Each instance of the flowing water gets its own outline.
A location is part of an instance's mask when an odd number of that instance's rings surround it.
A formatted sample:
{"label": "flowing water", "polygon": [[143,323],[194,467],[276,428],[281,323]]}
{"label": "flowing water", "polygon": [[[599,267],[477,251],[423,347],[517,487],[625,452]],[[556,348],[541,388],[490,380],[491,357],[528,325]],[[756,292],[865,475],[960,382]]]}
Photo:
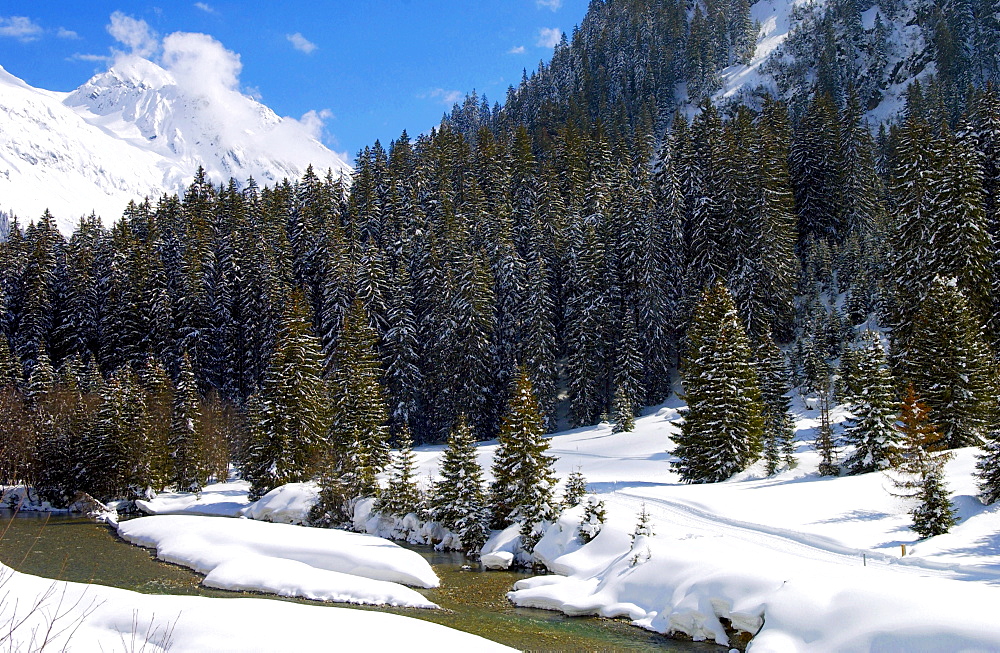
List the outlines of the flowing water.
{"label": "flowing water", "polygon": [[[506,600],[505,594],[514,582],[531,574],[510,571],[481,572],[465,568],[466,562],[461,554],[436,552],[428,547],[411,547],[421,553],[433,566],[441,581],[440,588],[420,591],[444,609],[438,610],[371,608],[330,604],[359,609],[376,609],[428,620],[488,638],[523,650],[720,652],[726,650],[717,646],[676,641],[631,626],[621,621],[582,617],[569,617],[556,612],[515,607]],[[151,551],[125,543],[109,528],[84,518],[57,514],[21,513],[16,516],[7,511],[0,511],[0,561],[17,570],[34,575],[78,582],[89,582],[147,593],[178,594],[223,597],[262,595],[205,588],[200,585],[201,576],[188,569],[156,560]]]}

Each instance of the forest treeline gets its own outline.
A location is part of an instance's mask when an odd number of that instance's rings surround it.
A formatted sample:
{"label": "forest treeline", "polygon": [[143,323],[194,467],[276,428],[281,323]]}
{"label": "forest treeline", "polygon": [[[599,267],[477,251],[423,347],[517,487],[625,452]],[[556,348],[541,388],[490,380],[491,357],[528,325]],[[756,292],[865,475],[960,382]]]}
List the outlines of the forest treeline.
{"label": "forest treeline", "polygon": [[[863,458],[844,467],[864,472],[887,464],[877,451],[887,415],[911,384],[949,447],[983,443],[994,436],[1000,257],[997,208],[1000,99],[992,88],[971,91],[961,118],[951,121],[937,86],[912,86],[900,124],[873,136],[853,95],[843,108],[819,91],[794,125],[781,101],[721,111],[705,101],[691,121],[679,114],[661,136],[610,134],[599,123],[568,122],[539,142],[523,127],[496,132],[483,126],[469,139],[447,121],[429,134],[363,149],[350,180],[315,173],[270,188],[211,185],[201,170],[184,194],[130,204],[121,220],[108,227],[91,215],[66,239],[47,213],[25,227],[16,223],[0,247],[0,379],[5,437],[1,483],[29,482],[56,501],[82,489],[101,497],[128,496],[168,484],[194,490],[236,461],[258,495],[283,482],[324,475],[330,488],[346,477],[359,493],[389,462],[390,441],[444,442],[463,419],[475,439],[495,438],[511,412],[518,369],[533,391],[543,429],[555,429],[564,405],[568,425],[588,425],[609,418],[625,431],[640,408],[666,399],[679,370],[691,405],[680,446],[682,478],[714,481],[766,454],[772,471],[788,453],[787,390],[792,385],[864,406],[877,380],[887,401],[846,435]],[[749,388],[727,408],[725,393],[698,388],[720,351],[730,352],[731,373]],[[734,424],[741,444],[708,441]],[[889,352],[864,332],[866,327],[888,333]]]}

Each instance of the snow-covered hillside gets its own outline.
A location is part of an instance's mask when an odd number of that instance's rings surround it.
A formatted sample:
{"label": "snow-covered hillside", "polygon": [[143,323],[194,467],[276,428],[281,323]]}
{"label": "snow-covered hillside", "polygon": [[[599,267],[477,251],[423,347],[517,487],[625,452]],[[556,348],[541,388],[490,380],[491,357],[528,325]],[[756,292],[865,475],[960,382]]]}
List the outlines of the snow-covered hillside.
{"label": "snow-covered hillside", "polygon": [[[560,482],[578,468],[588,478],[588,489],[607,506],[607,520],[601,533],[586,546],[577,537],[583,506],[566,511],[535,547],[535,557],[555,573],[519,582],[509,598],[519,605],[560,610],[570,613],[625,617],[646,628],[726,643],[725,622],[756,635],[748,651],[1000,651],[1000,629],[992,613],[1000,600],[1000,507],[981,504],[973,475],[978,448],[960,449],[945,470],[959,522],[951,533],[923,540],[910,529],[909,502],[894,495],[891,481],[883,472],[835,478],[818,476],[814,439],[819,416],[796,401],[797,466],[768,477],[761,463],[721,484],[684,485],[670,467],[672,439],[679,429],[681,403],[675,398],[637,419],[634,432],[613,434],[610,423],[566,431],[549,438]],[[246,509],[245,482],[208,486],[201,495],[165,494],[142,507],[150,513],[242,514],[259,520],[303,522],[317,494],[309,484],[284,485]],[[510,560],[517,554],[517,525],[493,535],[483,551],[494,560]],[[421,479],[438,474],[443,446],[426,446],[415,449]],[[651,516],[653,536],[631,539],[641,508]],[[478,460],[488,474],[497,444],[488,441],[479,446]],[[842,407],[832,411],[832,420],[839,424],[847,415]]]}
{"label": "snow-covered hillside", "polygon": [[24,220],[34,220],[49,208],[63,231],[70,231],[81,216],[94,210],[107,224],[118,218],[129,201],[182,191],[201,164],[213,182],[222,183],[232,177],[243,183],[251,176],[262,185],[300,177],[310,163],[318,170],[332,169],[335,175],[350,167],[317,139],[308,122],[280,117],[264,105],[236,90],[235,84],[200,83],[196,70],[187,75],[183,65],[174,65],[170,71],[144,58],[122,55],[109,71],[97,75],[71,94],[35,89],[0,67],[0,209],[14,213]]}
{"label": "snow-covered hillside", "polygon": [[[914,81],[925,82],[939,71],[931,35],[938,24],[926,16],[930,10],[920,2],[887,2],[879,0],[854,5],[849,12],[827,0],[759,0],[751,6],[751,19],[759,28],[754,56],[747,65],[734,65],[719,71],[719,86],[713,99],[720,103],[756,102],[755,98],[766,94],[780,97],[794,104],[808,99],[814,87],[833,94],[839,103],[853,90],[873,126],[895,119],[903,107],[905,90]],[[979,74],[987,78],[996,67],[987,45],[997,36],[983,27],[974,42],[970,35],[962,35],[967,51],[961,63],[975,62]],[[952,29],[960,29],[950,17],[942,22]],[[977,78],[968,72],[970,83]]]}

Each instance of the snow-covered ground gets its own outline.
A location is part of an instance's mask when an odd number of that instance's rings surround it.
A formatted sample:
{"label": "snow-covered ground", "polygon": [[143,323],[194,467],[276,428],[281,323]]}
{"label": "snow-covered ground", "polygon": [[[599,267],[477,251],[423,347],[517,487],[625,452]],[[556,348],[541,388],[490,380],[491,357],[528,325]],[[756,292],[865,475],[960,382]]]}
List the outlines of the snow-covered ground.
{"label": "snow-covered ground", "polygon": [[[497,651],[510,649],[483,638],[418,619],[386,613],[300,604],[269,599],[219,598],[143,594],[110,587],[55,581],[20,573],[0,564],[0,622],[6,624],[0,634],[0,647],[4,650],[140,651],[215,652],[340,650],[431,651]],[[47,631],[51,638],[44,647]]]}
{"label": "snow-covered ground", "polygon": [[118,533],[129,542],[157,550],[157,557],[166,561],[186,566],[206,575],[203,585],[225,589],[265,591],[284,596],[296,596],[317,600],[427,608],[438,607],[407,585],[429,588],[439,586],[439,580],[430,565],[418,554],[384,539],[364,534],[242,519],[231,519],[186,515],[145,517],[118,524]]}
{"label": "snow-covered ground", "polygon": [[[980,504],[973,475],[977,449],[960,449],[947,467],[947,479],[960,519],[951,533],[922,541],[909,529],[908,503],[889,493],[890,481],[881,473],[825,479],[816,473],[818,459],[811,443],[819,416],[797,402],[794,409],[798,433],[797,466],[768,478],[760,464],[724,483],[684,486],[670,469],[671,436],[680,428],[677,398],[637,419],[635,432],[612,434],[608,424],[562,432],[549,439],[560,479],[579,469],[586,475],[589,490],[606,503],[608,519],[599,537],[584,546],[576,536],[583,508],[568,510],[535,547],[535,556],[556,574],[521,581],[508,597],[517,604],[580,614],[629,617],[637,626],[726,643],[724,621],[755,635],[749,651],[1000,651],[1000,624],[993,613],[1000,601],[1000,507]],[[154,514],[181,513],[124,522],[121,527],[148,546],[160,545],[162,556],[209,574],[208,584],[308,595],[307,591],[287,592],[286,587],[315,581],[311,573],[291,568],[341,544],[306,545],[306,538],[336,538],[352,534],[253,521],[303,522],[317,493],[312,484],[282,486],[250,505],[243,482],[210,485],[199,495],[164,494],[142,506]],[[496,533],[486,545],[484,560],[502,566],[517,555],[517,528]],[[418,479],[436,474],[443,446],[417,447]],[[651,515],[653,536],[631,539],[641,506]],[[488,474],[496,442],[479,446],[479,461]],[[371,530],[380,520],[367,514],[370,502],[362,502],[363,514],[354,526]],[[266,563],[238,563],[240,556],[270,555]],[[217,519],[190,514],[240,515],[254,519]],[[835,424],[847,416],[841,408],[831,412]],[[295,529],[295,536],[277,535],[280,529]],[[138,535],[140,526],[153,534]]]}
{"label": "snow-covered ground", "polygon": [[[797,406],[798,466],[769,478],[757,467],[722,484],[682,485],[668,467],[671,434],[678,432],[677,400],[639,419],[632,434],[612,434],[609,425],[574,430],[553,436],[550,452],[559,458],[556,466],[562,479],[579,466],[608,510],[608,523],[598,538],[584,547],[575,537],[582,510],[569,511],[536,547],[536,556],[557,574],[519,582],[509,598],[519,605],[563,610],[568,613],[628,617],[641,626],[662,632],[679,631],[697,638],[727,642],[720,618],[756,635],[750,651],[915,651],[1000,650],[1000,625],[991,614],[1000,602],[1000,506],[983,506],[977,499],[974,479],[975,449],[960,450],[948,467],[948,480],[961,520],[952,533],[921,542],[909,528],[908,503],[889,494],[889,480],[881,474],[823,479],[816,474],[818,459],[811,445],[817,415]],[[643,504],[651,517],[655,534],[632,545],[630,537]],[[486,548],[511,551],[513,531],[496,535]],[[433,456],[421,451],[424,470],[433,467]],[[483,447],[481,462],[488,462],[490,447]],[[833,412],[835,422],[844,419],[843,411]]]}
{"label": "snow-covered ground", "polygon": [[164,492],[149,501],[139,500],[135,502],[138,509],[150,515],[174,515],[179,514],[232,517],[237,516],[248,504],[249,483],[241,480],[233,480],[229,482],[212,484],[202,492],[197,494],[180,492]]}

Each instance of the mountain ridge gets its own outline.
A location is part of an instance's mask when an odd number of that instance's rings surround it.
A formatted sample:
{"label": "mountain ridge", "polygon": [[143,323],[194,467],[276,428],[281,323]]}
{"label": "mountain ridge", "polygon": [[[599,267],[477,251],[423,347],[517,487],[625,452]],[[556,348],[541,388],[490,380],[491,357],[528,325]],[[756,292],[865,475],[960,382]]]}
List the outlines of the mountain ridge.
{"label": "mountain ridge", "polygon": [[178,78],[152,61],[133,56],[121,56],[109,70],[96,75],[75,90],[67,93],[35,88],[0,66],[0,210],[18,215],[21,220],[33,220],[49,209],[63,233],[72,230],[84,213],[93,211],[109,224],[119,218],[129,201],[183,191],[200,165],[205,168],[207,178],[218,185],[232,178],[245,184],[251,177],[264,185],[299,178],[310,164],[319,170],[348,173],[352,169],[340,156],[326,148],[303,122],[277,116],[271,109],[234,89],[201,87]]}

